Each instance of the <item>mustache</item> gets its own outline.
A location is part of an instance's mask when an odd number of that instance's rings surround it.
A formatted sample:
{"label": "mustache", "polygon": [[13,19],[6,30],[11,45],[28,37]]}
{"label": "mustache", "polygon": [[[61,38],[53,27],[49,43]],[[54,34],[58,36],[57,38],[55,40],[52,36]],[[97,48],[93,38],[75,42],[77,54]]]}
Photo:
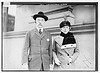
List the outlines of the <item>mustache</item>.
{"label": "mustache", "polygon": [[41,26],[43,27],[44,26],[40,23],[39,22],[38,27]]}
{"label": "mustache", "polygon": [[42,25],[40,22],[39,25]]}

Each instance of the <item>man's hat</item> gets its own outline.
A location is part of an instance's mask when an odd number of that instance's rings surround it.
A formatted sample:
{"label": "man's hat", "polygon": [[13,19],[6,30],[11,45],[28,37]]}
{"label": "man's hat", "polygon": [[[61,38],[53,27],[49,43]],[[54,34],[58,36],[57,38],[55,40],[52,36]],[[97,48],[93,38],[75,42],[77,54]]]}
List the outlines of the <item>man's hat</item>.
{"label": "man's hat", "polygon": [[46,22],[48,19],[48,17],[43,14],[45,13],[41,12],[38,12],[38,14],[36,14],[33,16],[32,16],[35,21],[37,17],[41,17],[45,19]]}

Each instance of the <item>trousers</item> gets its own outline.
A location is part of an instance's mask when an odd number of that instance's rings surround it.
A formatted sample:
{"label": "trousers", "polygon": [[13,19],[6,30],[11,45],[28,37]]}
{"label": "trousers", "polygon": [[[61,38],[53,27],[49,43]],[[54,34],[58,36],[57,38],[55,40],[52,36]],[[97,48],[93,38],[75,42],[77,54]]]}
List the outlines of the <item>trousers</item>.
{"label": "trousers", "polygon": [[44,71],[43,63],[42,62],[40,71]]}

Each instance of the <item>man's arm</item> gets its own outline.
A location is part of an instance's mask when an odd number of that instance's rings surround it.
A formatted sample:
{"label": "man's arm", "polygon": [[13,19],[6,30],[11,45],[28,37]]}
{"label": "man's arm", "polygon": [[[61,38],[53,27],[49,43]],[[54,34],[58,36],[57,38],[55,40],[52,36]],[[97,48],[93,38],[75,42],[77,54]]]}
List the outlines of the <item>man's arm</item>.
{"label": "man's arm", "polygon": [[22,58],[22,65],[24,65],[28,64],[28,55],[29,43],[29,32],[26,34],[25,41],[23,49]]}
{"label": "man's arm", "polygon": [[47,38],[47,41],[49,41],[49,60],[50,64],[49,67],[50,65],[50,70],[53,70],[53,54],[52,47],[53,49],[52,42],[52,38],[50,34],[49,33],[49,38]]}
{"label": "man's arm", "polygon": [[53,49],[52,44],[52,38],[50,34],[49,33],[49,38],[47,38],[47,41],[49,41],[49,53],[50,59],[49,57],[50,63],[51,64],[53,64],[53,56],[52,47]]}

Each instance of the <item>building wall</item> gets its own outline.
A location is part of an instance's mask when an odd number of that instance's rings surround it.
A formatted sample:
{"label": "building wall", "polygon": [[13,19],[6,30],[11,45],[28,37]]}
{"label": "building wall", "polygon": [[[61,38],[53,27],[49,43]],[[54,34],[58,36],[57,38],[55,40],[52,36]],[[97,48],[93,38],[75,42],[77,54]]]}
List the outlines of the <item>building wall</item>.
{"label": "building wall", "polygon": [[24,37],[22,38],[14,38],[4,39],[4,43],[3,48],[4,46],[3,55],[3,69],[6,70],[18,70],[22,69],[21,62],[22,54],[22,50],[24,41]]}
{"label": "building wall", "polygon": [[[44,13],[54,10],[60,9],[68,6],[54,5],[45,5],[47,6],[43,5],[37,5],[39,6],[35,5],[24,5],[20,7],[17,7],[16,14],[15,22],[16,20],[15,25],[15,30],[13,31],[25,31],[35,28],[35,24],[33,18],[32,17],[33,15],[38,13],[39,11],[43,11]],[[46,28],[50,27],[48,28],[53,27],[58,27],[60,22],[64,20],[64,18],[62,18],[66,15],[70,15],[74,17],[74,16],[71,12],[67,11],[67,9],[63,12],[58,13],[58,12],[53,14],[47,15],[49,19],[45,24],[44,27]],[[74,19],[73,18],[69,18],[68,16],[68,20],[70,20],[73,25],[74,23]]]}
{"label": "building wall", "polygon": [[[70,17],[66,17],[68,18],[66,19],[70,21],[72,25],[82,24],[89,23],[95,23],[95,19],[96,15],[95,10],[95,6],[91,7],[93,6],[78,5],[80,6],[75,6],[73,9],[72,13],[68,11],[66,10],[68,9],[66,9],[62,11],[56,12],[51,14],[47,14],[47,15],[49,19],[44,26],[45,28],[52,27],[50,28],[55,27],[59,27],[60,22],[64,20],[64,16],[66,16],[70,15]],[[19,7],[17,7],[15,19],[15,27],[14,31],[27,31],[31,29],[35,28],[35,26],[34,21],[32,17],[33,15],[38,13],[39,11],[43,11],[45,13],[50,11],[62,9],[68,7],[65,5],[66,6],[58,5],[45,5],[47,6],[40,5],[36,6],[38,5],[23,5]]]}

